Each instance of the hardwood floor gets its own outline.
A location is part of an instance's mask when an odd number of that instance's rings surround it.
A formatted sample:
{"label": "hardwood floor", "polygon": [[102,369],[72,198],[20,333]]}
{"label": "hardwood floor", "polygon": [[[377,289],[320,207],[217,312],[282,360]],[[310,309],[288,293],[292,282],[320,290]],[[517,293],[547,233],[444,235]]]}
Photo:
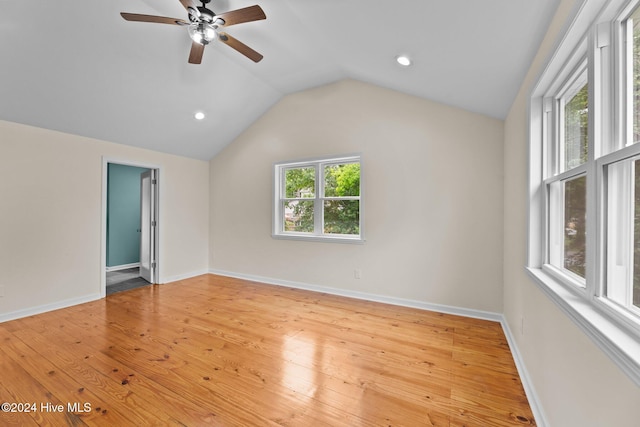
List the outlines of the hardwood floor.
{"label": "hardwood floor", "polygon": [[501,328],[497,323],[209,275],[205,275],[167,285],[155,285],[115,294],[102,300],[0,324],[0,402],[16,403],[12,409],[21,409],[28,403],[30,412],[0,412],[0,425],[91,425],[114,426],[173,425],[200,426],[509,426],[536,425]]}

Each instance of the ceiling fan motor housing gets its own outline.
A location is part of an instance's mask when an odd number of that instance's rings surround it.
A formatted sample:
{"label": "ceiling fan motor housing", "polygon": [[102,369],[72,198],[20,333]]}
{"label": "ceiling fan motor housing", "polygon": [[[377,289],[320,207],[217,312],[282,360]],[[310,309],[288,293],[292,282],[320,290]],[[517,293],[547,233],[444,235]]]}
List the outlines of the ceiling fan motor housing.
{"label": "ceiling fan motor housing", "polygon": [[199,12],[199,18],[200,20],[205,21],[209,23],[213,22],[215,15],[211,10],[205,7],[202,6],[197,8]]}

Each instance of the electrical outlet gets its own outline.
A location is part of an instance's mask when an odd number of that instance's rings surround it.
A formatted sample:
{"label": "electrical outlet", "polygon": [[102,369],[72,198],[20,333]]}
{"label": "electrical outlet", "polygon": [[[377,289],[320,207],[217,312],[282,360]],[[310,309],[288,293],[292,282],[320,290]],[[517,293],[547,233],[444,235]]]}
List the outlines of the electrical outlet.
{"label": "electrical outlet", "polygon": [[362,273],[361,269],[357,268],[354,271],[354,278],[357,279],[361,279]]}

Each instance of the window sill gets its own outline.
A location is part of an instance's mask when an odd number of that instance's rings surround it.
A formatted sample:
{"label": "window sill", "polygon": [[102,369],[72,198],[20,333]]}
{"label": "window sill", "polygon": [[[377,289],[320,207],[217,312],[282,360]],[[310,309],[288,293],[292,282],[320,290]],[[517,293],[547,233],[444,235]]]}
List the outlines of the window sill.
{"label": "window sill", "polygon": [[528,273],[543,292],[575,323],[590,337],[601,350],[607,354],[634,383],[640,387],[640,341],[637,336],[610,316],[604,310],[598,309],[597,304],[601,301],[590,301],[566,288],[556,278],[539,268],[526,268]]}
{"label": "window sill", "polygon": [[273,239],[308,241],[328,243],[336,243],[359,244],[364,244],[365,240],[360,236],[355,237],[339,236],[318,236],[314,235],[292,234],[272,234]]}

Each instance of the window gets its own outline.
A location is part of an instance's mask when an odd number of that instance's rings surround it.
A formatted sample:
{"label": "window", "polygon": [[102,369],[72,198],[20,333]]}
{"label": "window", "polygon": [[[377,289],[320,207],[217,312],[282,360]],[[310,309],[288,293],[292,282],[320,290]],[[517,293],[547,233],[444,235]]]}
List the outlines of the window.
{"label": "window", "polygon": [[530,115],[530,185],[528,270],[539,286],[573,320],[640,386],[640,143],[640,0],[612,0],[605,4],[596,0],[585,0],[585,6],[576,12],[575,20],[547,65],[532,93]]}
{"label": "window", "polygon": [[307,161],[280,163],[275,165],[274,178],[274,210],[273,237],[313,240],[317,240],[358,242],[363,241],[362,225],[361,168],[360,156],[344,157]]}
{"label": "window", "polygon": [[586,62],[584,62],[577,73],[571,75],[568,81],[555,96],[550,97],[551,108],[549,112],[553,118],[548,125],[553,127],[549,133],[546,150],[548,154],[547,167],[548,176],[545,182],[547,195],[549,195],[548,209],[549,233],[546,237],[549,254],[548,263],[579,285],[584,287],[586,268],[586,197],[587,181],[585,165],[588,161],[588,140],[589,118],[588,98],[589,86],[587,81]]}

